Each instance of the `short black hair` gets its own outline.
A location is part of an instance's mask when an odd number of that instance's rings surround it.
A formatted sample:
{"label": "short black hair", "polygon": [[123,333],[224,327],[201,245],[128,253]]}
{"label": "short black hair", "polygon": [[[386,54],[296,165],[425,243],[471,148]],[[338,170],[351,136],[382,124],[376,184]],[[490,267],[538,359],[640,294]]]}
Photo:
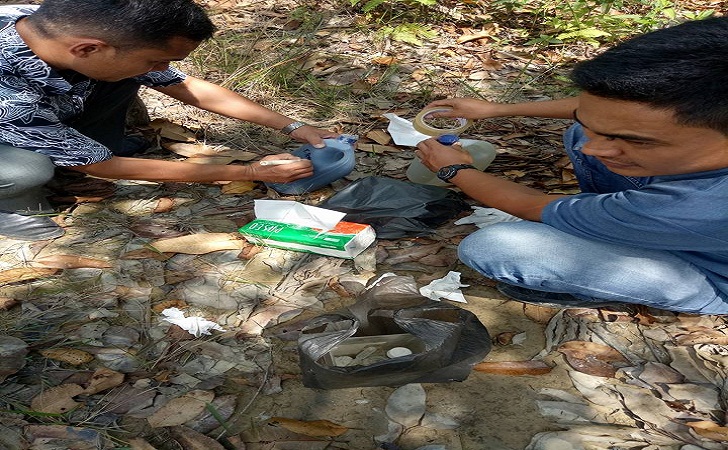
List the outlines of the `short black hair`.
{"label": "short black hair", "polygon": [[642,35],[624,42],[592,59],[578,64],[571,73],[571,78],[577,87],[590,94],[601,97],[643,103],[652,107],[674,111],[676,119],[679,124],[714,129],[728,136],[728,16],[688,22]]}
{"label": "short black hair", "polygon": [[209,39],[215,31],[215,27],[202,7],[192,0],[44,0],[36,12],[29,16],[28,21],[38,32],[50,37],[62,35],[75,35],[91,37],[103,40],[113,46],[126,49],[135,47],[150,48],[160,48],[166,46],[171,38],[180,37],[199,42]]}

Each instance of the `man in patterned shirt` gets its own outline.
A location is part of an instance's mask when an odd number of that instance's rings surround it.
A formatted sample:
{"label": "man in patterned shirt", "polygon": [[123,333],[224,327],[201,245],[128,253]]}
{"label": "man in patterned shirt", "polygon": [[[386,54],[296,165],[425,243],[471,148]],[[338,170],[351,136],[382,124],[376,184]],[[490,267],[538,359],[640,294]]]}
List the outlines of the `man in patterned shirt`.
{"label": "man in patterned shirt", "polygon": [[[42,192],[43,186],[53,177],[55,166],[63,167],[102,178],[172,182],[203,182],[249,180],[286,182],[313,175],[310,161],[302,161],[284,165],[202,165],[180,162],[124,157],[124,130],[126,113],[140,86],[144,85],[191,105],[226,116],[281,130],[299,141],[322,146],[322,139],[336,134],[290,119],[225,88],[185,74],[170,66],[170,62],[182,60],[202,42],[212,36],[214,27],[202,8],[191,0],[45,0],[40,7],[25,5],[0,6],[0,155],[3,165],[0,175],[0,235],[16,239],[37,240],[56,238],[64,233],[49,217],[37,214],[52,212]],[[293,158],[289,153],[262,158],[275,159]]]}

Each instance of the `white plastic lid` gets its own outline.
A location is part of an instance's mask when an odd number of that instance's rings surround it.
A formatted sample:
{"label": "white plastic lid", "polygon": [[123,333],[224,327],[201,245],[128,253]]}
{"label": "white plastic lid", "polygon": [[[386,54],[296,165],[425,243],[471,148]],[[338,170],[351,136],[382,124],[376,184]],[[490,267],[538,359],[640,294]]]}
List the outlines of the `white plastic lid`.
{"label": "white plastic lid", "polygon": [[386,355],[390,358],[394,358],[406,356],[412,354],[411,350],[405,347],[394,347],[392,348],[386,352]]}

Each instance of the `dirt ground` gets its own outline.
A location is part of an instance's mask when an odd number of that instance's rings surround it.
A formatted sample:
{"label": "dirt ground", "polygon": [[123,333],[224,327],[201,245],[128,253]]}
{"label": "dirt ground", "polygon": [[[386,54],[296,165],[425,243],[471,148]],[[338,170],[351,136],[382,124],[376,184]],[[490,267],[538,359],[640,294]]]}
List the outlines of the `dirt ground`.
{"label": "dirt ground", "polygon": [[[423,427],[414,427],[404,434],[399,442],[401,449],[412,449],[429,444],[440,444],[449,450],[472,449],[504,450],[524,449],[536,433],[560,428],[539,414],[535,399],[540,398],[539,390],[546,387],[569,390],[573,388],[564,370],[557,367],[548,374],[515,376],[484,373],[475,371],[463,382],[425,384],[428,411],[452,418],[460,425],[454,430],[434,430]],[[274,395],[258,398],[244,414],[237,418],[236,422],[251,422],[266,416],[300,417],[305,420],[328,419],[353,429],[343,437],[352,449],[372,448],[372,437],[384,434],[386,430],[386,419],[383,413],[387,399],[394,388],[375,387],[322,390],[305,388],[297,378],[282,382],[282,391]],[[495,345],[485,361],[521,361],[533,358],[544,348],[544,326],[525,317],[521,303],[506,300],[493,288],[482,287],[466,290],[468,303],[461,306],[477,315],[493,336],[506,332],[518,331],[526,334],[526,340],[520,345]],[[296,372],[298,360],[295,342],[280,342],[274,360],[275,370],[281,373]]]}

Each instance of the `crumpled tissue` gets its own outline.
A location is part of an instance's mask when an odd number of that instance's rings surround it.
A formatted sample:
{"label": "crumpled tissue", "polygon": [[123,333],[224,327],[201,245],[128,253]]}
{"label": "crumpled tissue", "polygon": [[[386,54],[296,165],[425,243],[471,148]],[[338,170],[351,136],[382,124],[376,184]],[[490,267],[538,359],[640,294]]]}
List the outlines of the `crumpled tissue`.
{"label": "crumpled tissue", "polygon": [[392,113],[388,113],[381,115],[390,120],[387,130],[391,136],[395,144],[405,146],[417,146],[418,143],[424,140],[431,138],[431,136],[418,132],[411,121],[400,117]]}
{"label": "crumpled tissue", "polygon": [[333,229],[343,218],[347,214],[340,212],[304,204],[295,201],[281,200],[254,200],[254,210],[256,218],[320,229],[325,231]]}
{"label": "crumpled tissue", "polygon": [[459,219],[453,223],[457,225],[468,224],[474,224],[480,228],[497,223],[504,222],[514,222],[524,220],[495,208],[489,208],[474,206],[472,206],[474,213],[469,216]]}
{"label": "crumpled tissue", "polygon": [[218,324],[200,317],[185,317],[185,313],[177,308],[167,308],[160,313],[165,317],[162,320],[175,324],[197,337],[203,334],[207,335],[211,334],[210,330],[226,331]]}
{"label": "crumpled tissue", "polygon": [[467,303],[462,293],[459,288],[463,287],[467,287],[470,285],[461,284],[460,279],[461,273],[453,271],[450,271],[445,277],[434,280],[429,284],[419,289],[420,294],[433,300],[439,300],[443,298],[462,303]]}

